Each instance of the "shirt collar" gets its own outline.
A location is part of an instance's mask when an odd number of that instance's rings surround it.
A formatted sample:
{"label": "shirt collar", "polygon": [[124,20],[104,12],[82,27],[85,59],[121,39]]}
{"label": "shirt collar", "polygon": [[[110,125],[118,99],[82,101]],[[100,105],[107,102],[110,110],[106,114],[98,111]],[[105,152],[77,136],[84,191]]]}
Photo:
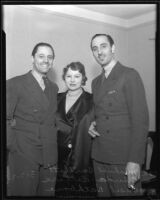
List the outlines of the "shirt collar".
{"label": "shirt collar", "polygon": [[103,68],[104,71],[106,76],[108,76],[115,65],[116,65],[117,61],[113,59],[108,65]]}
{"label": "shirt collar", "polygon": [[42,77],[43,75],[40,74],[35,70],[33,68],[31,72],[32,74],[38,82],[39,83],[41,83]]}

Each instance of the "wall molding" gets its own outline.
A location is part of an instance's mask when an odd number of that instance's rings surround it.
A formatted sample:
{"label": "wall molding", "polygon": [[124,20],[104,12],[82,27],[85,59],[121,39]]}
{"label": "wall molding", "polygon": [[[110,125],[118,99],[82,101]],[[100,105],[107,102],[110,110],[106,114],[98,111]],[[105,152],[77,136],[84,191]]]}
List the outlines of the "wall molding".
{"label": "wall molding", "polygon": [[42,11],[54,14],[62,14],[66,16],[71,16],[77,18],[90,20],[106,24],[108,24],[121,27],[126,29],[130,28],[146,23],[150,22],[154,22],[156,19],[156,12],[154,11],[129,19],[123,19],[118,17],[114,17],[110,15],[106,15],[101,13],[99,13],[92,11],[86,10],[88,9],[79,8],[73,5],[23,5],[23,7],[30,8],[38,10],[38,9]]}

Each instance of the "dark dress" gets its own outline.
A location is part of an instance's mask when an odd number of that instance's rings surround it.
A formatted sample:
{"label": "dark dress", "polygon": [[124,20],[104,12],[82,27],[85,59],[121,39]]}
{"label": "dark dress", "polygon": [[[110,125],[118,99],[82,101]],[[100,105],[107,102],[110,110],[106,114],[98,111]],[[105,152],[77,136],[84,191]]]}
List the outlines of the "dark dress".
{"label": "dark dress", "polygon": [[96,190],[95,181],[92,163],[90,155],[91,153],[91,144],[92,140],[88,133],[89,126],[91,121],[90,114],[93,106],[92,101],[92,94],[88,93],[83,90],[83,92],[79,98],[69,110],[66,115],[65,108],[66,96],[67,92],[58,94],[58,111],[57,115],[58,135],[58,169],[56,189],[56,196],[65,198],[69,196],[74,197],[78,196],[82,197],[92,197],[96,195]]}

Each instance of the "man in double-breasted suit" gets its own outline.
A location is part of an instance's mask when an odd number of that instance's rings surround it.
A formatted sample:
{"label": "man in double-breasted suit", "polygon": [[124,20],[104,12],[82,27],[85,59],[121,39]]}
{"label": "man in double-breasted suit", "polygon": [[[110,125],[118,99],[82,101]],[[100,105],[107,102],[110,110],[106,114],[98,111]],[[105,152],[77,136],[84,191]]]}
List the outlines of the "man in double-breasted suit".
{"label": "man in double-breasted suit", "polygon": [[142,81],[138,73],[135,69],[123,66],[120,62],[116,61],[114,57],[115,47],[114,41],[110,35],[102,34],[95,34],[91,41],[91,47],[93,55],[96,60],[102,67],[102,73],[92,81],[92,89],[93,93],[95,122],[92,123],[90,127],[89,134],[94,138],[92,148],[92,157],[94,162],[94,166],[98,196],[126,196],[139,195],[141,194],[140,171],[141,167],[144,162],[145,154],[145,148],[149,122],[148,111],[144,88]]}
{"label": "man in double-breasted suit", "polygon": [[52,66],[55,55],[53,48],[49,43],[38,43],[34,48],[32,52],[32,57],[33,69],[27,73],[7,80],[7,148],[9,152],[8,162],[10,173],[9,187],[8,195],[15,196],[34,196],[38,195],[43,196],[53,196],[56,178],[57,150],[57,132],[55,124],[55,115],[57,107],[57,96],[58,88],[56,84],[47,79],[47,73]]}

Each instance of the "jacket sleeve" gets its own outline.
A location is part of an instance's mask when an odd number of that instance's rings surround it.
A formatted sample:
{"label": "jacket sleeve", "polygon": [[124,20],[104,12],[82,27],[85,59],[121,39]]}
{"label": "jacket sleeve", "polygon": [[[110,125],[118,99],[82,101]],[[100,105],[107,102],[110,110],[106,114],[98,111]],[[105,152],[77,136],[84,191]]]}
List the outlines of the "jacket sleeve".
{"label": "jacket sleeve", "polygon": [[[94,96],[92,96],[92,105],[90,110],[89,110],[88,114],[90,121],[91,122],[95,121],[95,113],[94,102],[93,98],[94,100]],[[92,95],[93,95],[94,83],[96,81],[93,80],[91,84]]]}
{"label": "jacket sleeve", "polygon": [[18,100],[18,91],[17,93],[18,88],[16,88],[12,80],[8,80],[6,84],[6,106],[7,114],[6,119],[7,117],[6,121],[7,125],[6,124],[7,132],[6,130],[7,138],[7,147],[9,150],[12,144],[13,144],[14,136],[12,129],[16,124],[16,122],[14,118],[14,111],[15,111]]}
{"label": "jacket sleeve", "polygon": [[129,112],[129,114],[131,122],[131,141],[128,160],[129,162],[133,162],[141,164],[143,164],[145,155],[146,139],[148,134],[149,124],[148,106],[147,105],[146,99],[144,86],[142,82],[141,78],[136,70],[132,69],[127,75],[126,77],[125,88],[125,94]]}

